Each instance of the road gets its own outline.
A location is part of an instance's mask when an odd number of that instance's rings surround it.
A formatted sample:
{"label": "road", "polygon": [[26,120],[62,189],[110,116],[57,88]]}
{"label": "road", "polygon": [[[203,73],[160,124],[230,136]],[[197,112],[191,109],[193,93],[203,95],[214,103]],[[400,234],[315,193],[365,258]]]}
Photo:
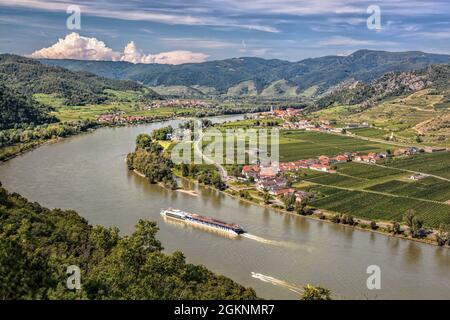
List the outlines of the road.
{"label": "road", "polygon": [[203,135],[201,132],[198,138],[198,139],[194,141],[194,148],[196,149],[193,151],[201,155],[203,160],[208,164],[212,164],[216,166],[223,181],[228,181],[229,179],[227,172],[223,166],[212,159],[203,153],[202,147],[200,145],[202,141]]}

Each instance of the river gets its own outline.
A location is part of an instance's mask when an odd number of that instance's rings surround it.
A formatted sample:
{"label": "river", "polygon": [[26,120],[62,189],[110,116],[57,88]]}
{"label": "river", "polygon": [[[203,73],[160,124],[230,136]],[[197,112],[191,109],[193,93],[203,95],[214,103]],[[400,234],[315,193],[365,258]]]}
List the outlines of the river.
{"label": "river", "polygon": [[[170,191],[149,183],[143,178],[128,171],[124,162],[125,155],[133,150],[135,137],[140,133],[149,132],[156,128],[170,124],[176,127],[181,120],[172,120],[159,123],[135,126],[99,129],[92,133],[75,136],[54,144],[48,144],[0,165],[0,180],[5,187],[45,206],[76,210],[92,224],[119,227],[123,233],[130,233],[139,219],[155,220],[160,228],[158,235],[168,253],[178,250],[183,252],[189,262],[206,266],[211,270],[229,277],[243,285],[253,287],[260,297],[272,299],[298,299],[297,288],[307,283],[324,286],[332,291],[336,298],[377,299],[450,299],[450,250],[337,225],[281,213],[243,202],[208,188],[193,186],[199,193],[198,197],[178,192]],[[230,239],[223,236],[172,222],[165,221],[159,214],[160,210],[167,207],[180,208],[243,225],[250,235],[236,239]],[[366,271],[369,265],[378,265],[381,270],[381,290],[367,290],[366,280],[369,276]],[[236,120],[242,116],[213,117],[213,121]]]}

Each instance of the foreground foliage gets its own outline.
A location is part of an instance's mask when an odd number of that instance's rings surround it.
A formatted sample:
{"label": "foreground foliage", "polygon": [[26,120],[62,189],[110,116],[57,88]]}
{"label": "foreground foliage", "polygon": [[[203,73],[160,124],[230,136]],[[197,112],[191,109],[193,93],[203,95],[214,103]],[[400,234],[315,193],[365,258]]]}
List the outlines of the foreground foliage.
{"label": "foreground foliage", "polygon": [[[90,225],[74,211],[57,209],[51,210],[42,207],[38,204],[29,202],[18,194],[10,194],[4,189],[0,187],[0,299],[256,299],[255,291],[245,288],[225,277],[213,274],[204,267],[186,263],[182,252],[176,252],[171,255],[164,254],[162,244],[155,238],[158,228],[154,222],[139,221],[132,235],[121,236],[117,228],[94,227]],[[70,265],[80,266],[82,289],[74,291],[68,290],[66,286],[67,275],[66,269]]]}

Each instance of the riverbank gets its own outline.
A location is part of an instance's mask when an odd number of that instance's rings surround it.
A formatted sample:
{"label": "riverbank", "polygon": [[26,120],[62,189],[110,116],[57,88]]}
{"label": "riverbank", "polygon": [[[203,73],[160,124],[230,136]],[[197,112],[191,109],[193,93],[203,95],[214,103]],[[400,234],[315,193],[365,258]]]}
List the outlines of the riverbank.
{"label": "riverbank", "polygon": [[[178,116],[174,114],[162,116],[144,121],[129,123],[109,123],[94,121],[90,121],[94,126],[84,131],[80,131],[76,133],[70,133],[63,136],[53,136],[49,139],[41,139],[31,140],[27,142],[22,142],[1,147],[0,148],[0,163],[5,162],[29,151],[35,150],[37,148],[48,143],[57,142],[64,139],[86,133],[92,132],[98,129],[107,127],[111,128],[130,127],[173,120],[187,120],[191,118],[187,116]],[[240,110],[240,112],[232,113],[222,113],[218,112],[215,114],[210,112],[209,114],[201,115],[197,118],[203,118],[227,116],[247,114],[246,110]],[[63,126],[69,124],[65,122],[59,122],[50,125],[54,126]]]}
{"label": "riverbank", "polygon": [[[191,182],[193,182],[203,187],[211,189],[235,199],[250,204],[256,205],[262,208],[273,210],[281,213],[313,220],[318,221],[322,221],[330,224],[339,225],[351,229],[375,233],[392,238],[395,238],[412,241],[420,243],[432,245],[437,247],[450,248],[450,245],[439,246],[436,240],[429,238],[414,238],[406,234],[408,228],[405,224],[401,225],[402,234],[394,234],[389,230],[389,226],[393,224],[388,221],[374,221],[378,226],[374,229],[370,228],[373,221],[359,218],[354,218],[355,224],[352,225],[341,223],[332,222],[332,218],[341,213],[320,209],[314,209],[314,213],[309,215],[301,215],[292,211],[289,211],[278,206],[273,206],[269,204],[265,204],[260,201],[255,201],[254,197],[252,200],[240,197],[238,192],[234,192],[229,189],[224,190],[220,190],[212,186],[199,183],[197,180],[189,177],[183,177],[178,171],[174,170],[174,174],[179,178]],[[430,230],[432,235],[436,234],[437,230],[430,228],[426,230]]]}
{"label": "riverbank", "polygon": [[[386,226],[391,223],[387,221],[377,221],[379,228],[376,230],[370,229],[370,221],[362,219],[356,218],[354,219],[360,224],[352,226],[342,224],[343,226],[360,230],[368,231],[385,235],[392,237],[430,244],[437,245],[436,241],[429,239],[421,239],[413,238],[403,235],[394,235],[387,230]],[[227,191],[221,191],[210,186],[205,186],[233,197],[234,198],[251,204],[255,204],[261,207],[266,208],[293,215],[298,216],[298,214],[278,207],[274,207],[270,205],[266,205],[260,202],[248,200],[239,196],[238,194],[234,195]],[[331,223],[333,223],[330,218],[339,213],[322,210],[315,212],[320,212],[325,215],[325,219],[320,218],[319,214],[315,214],[308,216],[304,216],[307,218],[324,221]],[[34,145],[33,148],[18,153],[9,159],[34,149],[42,145],[51,144],[61,141],[66,138],[56,138],[45,141],[42,141]],[[181,193],[188,194],[194,197],[200,196],[191,190],[177,189],[176,191]],[[92,129],[83,133],[89,133],[94,131],[97,129]],[[406,231],[406,225],[401,227]],[[168,190],[172,190],[164,186]],[[364,223],[364,227],[360,226]],[[433,230],[434,234],[437,230]],[[137,126],[135,125],[127,125],[130,126]],[[154,122],[160,122],[159,120]],[[190,181],[194,181],[192,178]]]}

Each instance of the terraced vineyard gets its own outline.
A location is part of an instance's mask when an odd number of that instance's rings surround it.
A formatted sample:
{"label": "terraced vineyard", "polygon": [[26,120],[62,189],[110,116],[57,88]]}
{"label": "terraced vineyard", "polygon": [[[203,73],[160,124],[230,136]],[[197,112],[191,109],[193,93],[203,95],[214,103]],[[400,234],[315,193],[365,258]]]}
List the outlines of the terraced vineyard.
{"label": "terraced vineyard", "polygon": [[385,165],[393,168],[397,168],[415,171],[422,172],[439,176],[450,179],[450,152],[436,152],[438,153],[425,154],[421,154],[414,156],[407,157],[399,159],[395,159],[389,162],[385,163]]}
{"label": "terraced vineyard", "polygon": [[360,128],[358,129],[349,129],[350,132],[358,136],[367,137],[369,138],[382,139],[386,136],[390,136],[391,131],[387,130],[380,129],[374,128]]}
{"label": "terraced vineyard", "polygon": [[392,220],[401,221],[406,210],[413,209],[424,219],[426,225],[433,227],[438,227],[440,223],[450,223],[450,206],[447,202],[450,198],[450,182],[431,177],[416,181],[407,179],[410,173],[394,168],[385,168],[377,166],[352,162],[338,165],[338,174],[316,173],[302,177],[312,185],[300,187],[300,189],[307,189],[321,194],[313,203],[315,207],[341,213],[351,214],[357,217],[374,220]]}
{"label": "terraced vineyard", "polygon": [[450,182],[437,179],[432,177],[427,178],[422,180],[409,182],[396,180],[392,180],[387,182],[372,186],[367,189],[377,191],[418,198],[435,200],[443,202],[450,200]]}
{"label": "terraced vineyard", "polygon": [[348,162],[350,163],[346,163],[338,165],[338,169],[339,173],[349,175],[355,177],[367,179],[375,179],[384,178],[390,176],[406,175],[403,171],[394,169],[385,168],[374,166],[358,163],[352,162]]}
{"label": "terraced vineyard", "polygon": [[365,182],[367,180],[363,179],[359,179],[351,177],[339,175],[340,174],[324,174],[324,175],[314,178],[307,179],[308,181],[319,184],[329,185],[341,187],[346,187],[353,188],[358,185]]}
{"label": "terraced vineyard", "polygon": [[280,138],[280,161],[284,162],[288,161],[292,161],[300,159],[313,158],[322,155],[326,155],[333,156],[339,153],[346,152],[360,152],[364,153],[373,152],[382,152],[393,147],[389,145],[375,142],[362,140],[355,138],[316,132],[294,131],[282,131]]}
{"label": "terraced vineyard", "polygon": [[375,220],[389,220],[402,221],[404,213],[409,209],[414,209],[421,218],[423,218],[426,225],[432,227],[438,227],[440,223],[450,223],[450,206],[446,204],[413,199],[413,198],[393,196],[359,191],[340,190],[335,188],[321,186],[321,188],[313,187],[309,190],[318,191],[326,196],[313,202],[315,207],[341,213],[351,214],[357,217]]}

